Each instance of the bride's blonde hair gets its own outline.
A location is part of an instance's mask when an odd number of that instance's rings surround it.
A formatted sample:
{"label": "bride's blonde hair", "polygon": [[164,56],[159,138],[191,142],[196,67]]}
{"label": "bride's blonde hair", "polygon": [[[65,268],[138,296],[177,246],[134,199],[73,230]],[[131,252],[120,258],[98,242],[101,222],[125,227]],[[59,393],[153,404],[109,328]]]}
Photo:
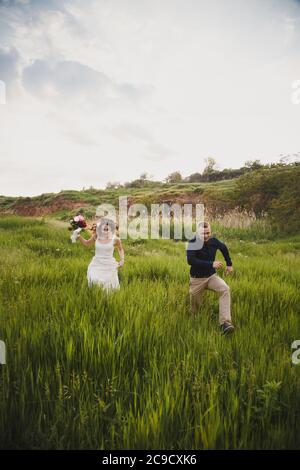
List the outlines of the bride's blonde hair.
{"label": "bride's blonde hair", "polygon": [[114,234],[116,229],[116,225],[113,220],[110,219],[105,217],[102,217],[100,221],[100,222],[97,223],[96,228],[96,235],[100,237],[102,233],[102,227],[106,225],[110,227],[112,233]]}

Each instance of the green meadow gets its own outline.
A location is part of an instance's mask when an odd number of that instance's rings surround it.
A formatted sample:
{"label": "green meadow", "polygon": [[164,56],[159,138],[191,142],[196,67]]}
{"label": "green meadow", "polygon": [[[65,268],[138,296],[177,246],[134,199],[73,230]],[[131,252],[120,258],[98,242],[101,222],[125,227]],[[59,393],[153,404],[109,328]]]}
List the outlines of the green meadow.
{"label": "green meadow", "polygon": [[0,366],[0,447],[10,449],[300,449],[300,366],[292,363],[292,342],[300,338],[300,236],[283,237],[256,223],[244,229],[225,228],[218,224],[214,224],[214,233],[228,244],[235,268],[234,276],[226,279],[231,288],[232,300],[232,314],[236,332],[230,337],[221,337],[218,327],[218,299],[215,293],[207,291],[205,303],[195,319],[190,315],[188,293],[189,267],[186,262],[185,243],[168,240],[128,240],[123,242],[125,250],[125,265],[120,271],[121,290],[108,294],[98,287],[87,288],[86,271],[95,249],[71,244],[68,230],[40,220],[10,216],[0,218],[0,339],[6,343],[6,364]]}

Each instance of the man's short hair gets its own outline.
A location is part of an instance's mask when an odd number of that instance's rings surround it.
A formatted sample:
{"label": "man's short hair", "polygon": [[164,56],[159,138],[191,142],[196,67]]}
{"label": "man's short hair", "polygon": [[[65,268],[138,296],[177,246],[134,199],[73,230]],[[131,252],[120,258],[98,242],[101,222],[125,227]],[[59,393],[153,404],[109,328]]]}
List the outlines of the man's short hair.
{"label": "man's short hair", "polygon": [[199,222],[198,226],[198,230],[200,228],[204,228],[202,229],[206,228],[211,229],[211,226],[209,222],[207,221],[203,221]]}

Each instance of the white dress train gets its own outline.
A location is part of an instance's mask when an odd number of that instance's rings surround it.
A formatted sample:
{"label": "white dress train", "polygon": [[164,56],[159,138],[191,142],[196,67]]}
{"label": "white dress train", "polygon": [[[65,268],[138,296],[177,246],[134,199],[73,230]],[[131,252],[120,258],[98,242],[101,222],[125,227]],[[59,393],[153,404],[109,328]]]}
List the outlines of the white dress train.
{"label": "white dress train", "polygon": [[98,239],[95,242],[95,255],[92,259],[88,267],[87,273],[88,285],[90,286],[94,284],[99,285],[103,287],[107,290],[112,289],[119,289],[118,266],[118,261],[113,257],[114,247],[114,243],[116,239],[116,236],[113,236],[110,242],[105,243],[101,243]]}

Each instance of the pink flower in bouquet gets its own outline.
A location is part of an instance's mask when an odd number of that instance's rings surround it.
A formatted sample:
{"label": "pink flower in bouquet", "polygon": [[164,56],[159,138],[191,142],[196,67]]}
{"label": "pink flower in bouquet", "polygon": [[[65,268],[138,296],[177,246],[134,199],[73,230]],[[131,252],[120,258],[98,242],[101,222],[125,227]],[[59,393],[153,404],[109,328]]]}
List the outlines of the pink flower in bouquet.
{"label": "pink flower in bouquet", "polygon": [[87,226],[87,224],[84,217],[80,214],[75,216],[70,220],[70,226],[71,224],[70,230],[75,230],[78,228],[86,228]]}

